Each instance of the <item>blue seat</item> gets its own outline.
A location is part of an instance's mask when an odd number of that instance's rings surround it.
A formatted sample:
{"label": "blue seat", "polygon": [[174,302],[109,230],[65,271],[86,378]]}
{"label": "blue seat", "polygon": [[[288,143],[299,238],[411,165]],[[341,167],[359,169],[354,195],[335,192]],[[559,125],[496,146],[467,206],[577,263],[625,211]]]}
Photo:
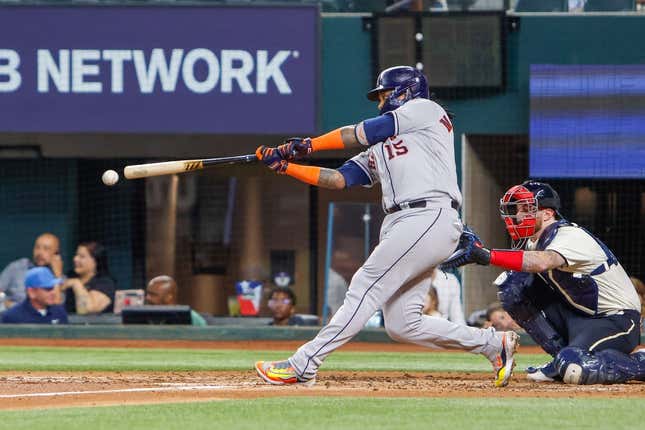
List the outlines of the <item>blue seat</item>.
{"label": "blue seat", "polygon": [[568,0],[518,0],[515,9],[516,12],[568,12]]}
{"label": "blue seat", "polygon": [[584,7],[584,12],[598,12],[621,11],[632,11],[636,10],[635,0],[587,0],[587,1]]}

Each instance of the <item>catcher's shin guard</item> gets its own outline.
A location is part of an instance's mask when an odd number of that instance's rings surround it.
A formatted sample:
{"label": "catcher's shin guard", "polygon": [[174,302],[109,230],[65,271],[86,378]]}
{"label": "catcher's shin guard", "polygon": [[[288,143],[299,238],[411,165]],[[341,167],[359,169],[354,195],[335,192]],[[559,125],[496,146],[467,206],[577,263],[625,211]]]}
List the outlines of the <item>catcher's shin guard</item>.
{"label": "catcher's shin guard", "polygon": [[610,349],[595,352],[591,352],[575,347],[566,347],[559,352],[555,360],[556,368],[565,383],[582,385],[624,383],[630,380],[643,380],[645,376],[645,360],[641,360],[633,354],[629,355],[616,350]]}
{"label": "catcher's shin guard", "polygon": [[566,345],[564,340],[561,335],[557,332],[541,310],[536,307],[525,293],[526,289],[530,287],[534,281],[534,277],[531,273],[515,272],[508,271],[501,275],[495,282],[499,289],[499,298],[503,307],[509,314],[531,337],[540,346],[549,354],[554,357]]}

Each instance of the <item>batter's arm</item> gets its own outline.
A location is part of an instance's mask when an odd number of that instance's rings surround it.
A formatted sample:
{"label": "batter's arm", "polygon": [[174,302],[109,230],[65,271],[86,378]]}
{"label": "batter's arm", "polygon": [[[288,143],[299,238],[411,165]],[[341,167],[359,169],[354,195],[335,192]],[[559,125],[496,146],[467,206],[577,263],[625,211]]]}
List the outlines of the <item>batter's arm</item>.
{"label": "batter's arm", "polygon": [[378,117],[367,119],[356,125],[349,125],[338,128],[318,137],[310,138],[302,138],[296,137],[285,140],[285,143],[277,148],[282,157],[286,160],[290,161],[297,158],[300,158],[312,152],[328,150],[340,150],[365,146],[370,146],[385,140],[395,134],[395,122],[394,117],[390,114],[385,114]]}
{"label": "batter's arm", "polygon": [[349,160],[339,168],[335,169],[297,164],[293,162],[289,162],[282,157],[278,148],[270,148],[265,146],[261,146],[256,149],[256,157],[276,173],[291,176],[300,181],[318,187],[337,190],[356,185],[364,185],[369,186],[372,182],[365,169],[360,167],[358,163],[353,160]]}
{"label": "batter's arm", "polygon": [[392,114],[388,113],[383,115],[365,120],[356,125],[347,126],[341,128],[341,135],[344,147],[347,148],[362,146],[370,146],[380,142],[384,141],[390,137],[395,135],[395,121]]}
{"label": "batter's arm", "polygon": [[318,180],[318,186],[322,188],[333,189],[341,189],[345,188],[346,184],[344,176],[337,170],[333,169],[325,168],[320,168],[320,174]]}
{"label": "batter's arm", "polygon": [[328,189],[335,189],[339,190],[357,185],[372,186],[372,181],[365,168],[360,166],[358,161],[351,159],[337,169],[331,169],[312,166],[304,166],[284,161],[285,165],[284,173],[294,177],[306,183]]}

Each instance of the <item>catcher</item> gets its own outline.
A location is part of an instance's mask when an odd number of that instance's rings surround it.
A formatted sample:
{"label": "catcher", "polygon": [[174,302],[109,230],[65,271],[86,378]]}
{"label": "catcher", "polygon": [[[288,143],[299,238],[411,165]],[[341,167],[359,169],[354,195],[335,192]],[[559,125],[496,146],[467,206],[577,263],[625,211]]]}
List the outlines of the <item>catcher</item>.
{"label": "catcher", "polygon": [[496,280],[501,302],[508,313],[554,360],[540,367],[529,367],[527,378],[539,382],[563,381],[570,384],[600,384],[623,383],[630,380],[645,380],[645,350],[631,353],[640,341],[639,325],[641,316],[639,299],[625,271],[609,248],[585,229],[563,218],[560,212],[560,199],[555,190],[546,183],[527,181],[509,188],[500,201],[501,216],[513,241],[513,250],[487,249],[472,230],[465,229],[457,249],[442,267],[457,267],[468,264],[492,265],[506,269]]}

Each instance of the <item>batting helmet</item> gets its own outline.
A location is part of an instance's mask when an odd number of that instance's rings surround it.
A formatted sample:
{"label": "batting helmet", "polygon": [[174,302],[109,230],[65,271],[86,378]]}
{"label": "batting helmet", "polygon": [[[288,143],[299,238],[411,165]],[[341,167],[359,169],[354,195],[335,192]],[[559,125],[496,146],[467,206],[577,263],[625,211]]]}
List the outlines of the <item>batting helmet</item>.
{"label": "batting helmet", "polygon": [[[395,66],[383,70],[378,76],[375,88],[371,90],[367,93],[367,98],[372,101],[378,101],[378,94],[383,91],[392,90],[392,92],[387,98],[383,106],[380,111],[381,114],[391,111],[401,106],[408,101],[415,98],[429,98],[428,84],[426,79],[422,72],[412,67],[406,66]],[[400,95],[405,95],[405,97],[399,99]]]}
{"label": "batting helmet", "polygon": [[[509,188],[500,200],[500,211],[508,232],[513,240],[517,241],[531,237],[535,234],[536,222],[536,215],[539,209],[549,208],[554,210],[557,216],[560,216],[559,211],[561,205],[559,196],[555,190],[548,184],[529,180]],[[517,215],[520,210],[523,214],[523,218],[519,221]]]}

